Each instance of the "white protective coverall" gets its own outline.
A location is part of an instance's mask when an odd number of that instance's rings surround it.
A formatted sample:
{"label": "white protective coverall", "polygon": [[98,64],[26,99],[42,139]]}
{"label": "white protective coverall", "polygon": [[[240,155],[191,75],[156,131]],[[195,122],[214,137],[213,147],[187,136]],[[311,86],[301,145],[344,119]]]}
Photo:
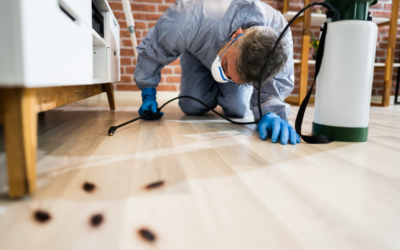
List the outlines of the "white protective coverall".
{"label": "white protective coverall", "polygon": [[[257,95],[258,95],[257,82],[253,86],[248,84],[240,85],[233,83],[219,83],[214,80],[210,70],[217,53],[235,31],[240,28],[244,29],[254,26],[268,26],[276,30],[279,35],[287,23],[282,14],[266,4],[257,0],[177,0],[162,16],[148,33],[137,48],[139,53],[137,66],[135,72],[135,80],[139,89],[156,87],[161,79],[161,69],[179,57],[182,71],[181,76],[181,95],[188,95],[200,99],[211,107],[221,106],[225,114],[229,116],[244,117],[251,108],[255,119],[259,118]],[[294,86],[293,43],[290,28],[283,39],[287,45],[288,59],[282,71],[273,78],[268,80],[261,88],[261,99],[263,115],[269,111],[279,115],[282,119],[286,120],[290,112],[290,105],[283,101],[292,91]],[[202,104],[190,99],[180,99],[179,104],[183,112],[189,115],[195,115],[202,114],[208,111]]]}

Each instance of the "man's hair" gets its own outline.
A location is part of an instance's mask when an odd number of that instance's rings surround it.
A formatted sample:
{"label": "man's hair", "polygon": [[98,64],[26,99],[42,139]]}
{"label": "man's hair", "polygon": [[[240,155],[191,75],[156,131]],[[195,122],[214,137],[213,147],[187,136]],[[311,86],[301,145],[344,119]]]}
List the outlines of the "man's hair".
{"label": "man's hair", "polygon": [[[279,36],[272,28],[263,26],[255,26],[246,30],[244,36],[240,39],[238,39],[236,46],[239,50],[239,57],[236,63],[238,73],[241,81],[248,83],[258,83],[260,79],[273,48]],[[276,49],[266,72],[262,80],[262,84],[279,73],[284,66],[288,58],[287,52],[285,48],[286,43],[281,39]]]}

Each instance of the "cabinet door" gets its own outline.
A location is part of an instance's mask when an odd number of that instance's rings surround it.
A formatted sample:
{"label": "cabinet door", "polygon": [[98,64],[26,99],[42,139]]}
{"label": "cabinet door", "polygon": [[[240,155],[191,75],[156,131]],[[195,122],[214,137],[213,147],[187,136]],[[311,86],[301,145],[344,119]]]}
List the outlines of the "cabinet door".
{"label": "cabinet door", "polygon": [[[62,10],[58,0],[43,0],[39,1],[21,0],[21,21],[22,39],[24,86],[31,87],[54,86],[59,86],[77,84],[91,84],[93,72],[92,59],[92,53],[93,49],[92,40],[92,28],[85,23],[86,15],[90,16],[91,12],[86,13],[86,8],[80,9],[72,4],[70,8]],[[76,10],[68,13],[68,9]],[[88,0],[82,0],[83,3]]]}
{"label": "cabinet door", "polygon": [[109,74],[107,69],[109,68],[108,63],[108,57],[109,57],[108,53],[108,49],[104,46],[93,46],[93,77],[96,81],[106,83],[104,82],[108,82],[108,76]]}
{"label": "cabinet door", "polygon": [[55,0],[59,2],[60,6],[67,10],[67,11],[72,13],[78,17],[83,22],[88,26],[91,27],[92,25],[92,1],[90,0]]}
{"label": "cabinet door", "polygon": [[106,15],[106,21],[105,30],[106,36],[107,46],[111,48],[118,53],[119,53],[120,49],[120,29],[119,25],[114,16],[112,12],[107,12]]}
{"label": "cabinet door", "polygon": [[113,49],[109,48],[107,48],[107,66],[108,72],[107,77],[108,75],[108,82],[115,82],[120,81],[120,57]]}

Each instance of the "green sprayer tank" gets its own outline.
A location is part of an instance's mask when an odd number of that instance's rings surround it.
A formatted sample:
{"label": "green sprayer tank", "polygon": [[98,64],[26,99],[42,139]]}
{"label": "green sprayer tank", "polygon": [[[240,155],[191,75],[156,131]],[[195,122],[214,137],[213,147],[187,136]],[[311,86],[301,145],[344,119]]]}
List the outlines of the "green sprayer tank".
{"label": "green sprayer tank", "polygon": [[329,140],[336,141],[358,142],[367,141],[368,137],[369,117],[377,38],[378,29],[376,24],[372,22],[368,14],[369,5],[377,4],[377,0],[325,0],[324,2],[330,6],[334,12],[331,22],[328,22],[325,43],[325,49],[322,63],[316,84],[315,107],[312,135],[325,135]]}

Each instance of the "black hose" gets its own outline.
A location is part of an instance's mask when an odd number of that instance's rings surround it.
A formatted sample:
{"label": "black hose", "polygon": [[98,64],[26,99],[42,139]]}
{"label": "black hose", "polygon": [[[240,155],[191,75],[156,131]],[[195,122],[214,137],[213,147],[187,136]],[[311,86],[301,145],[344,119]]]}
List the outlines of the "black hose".
{"label": "black hose", "polygon": [[232,120],[229,118],[219,113],[200,100],[191,96],[181,96],[174,98],[168,101],[161,106],[159,110],[160,110],[165,106],[171,102],[178,99],[183,98],[187,98],[192,99],[198,102],[209,109],[209,110],[213,112],[219,116],[230,122],[234,124],[243,125],[247,125],[256,124],[256,121],[250,122],[239,122]]}

